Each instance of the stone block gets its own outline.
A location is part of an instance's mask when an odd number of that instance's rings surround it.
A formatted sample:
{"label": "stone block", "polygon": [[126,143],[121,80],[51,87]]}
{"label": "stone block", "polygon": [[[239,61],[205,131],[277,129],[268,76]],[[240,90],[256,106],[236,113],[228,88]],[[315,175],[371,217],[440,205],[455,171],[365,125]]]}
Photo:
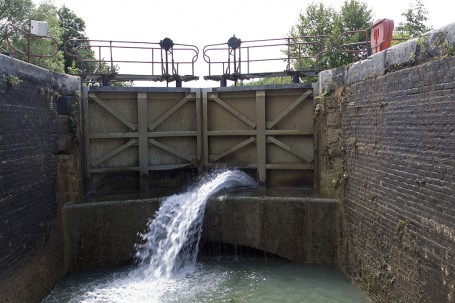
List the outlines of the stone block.
{"label": "stone block", "polygon": [[335,88],[340,86],[344,86],[346,82],[346,68],[344,67],[328,70],[323,71],[318,74],[318,81],[319,85],[317,95],[322,96],[335,90]]}
{"label": "stone block", "polygon": [[369,78],[383,75],[385,71],[384,64],[385,66],[385,52],[383,51],[371,56],[364,60],[359,61],[350,65],[349,65],[346,76],[346,84],[349,85]]}
{"label": "stone block", "polygon": [[411,64],[414,61],[417,54],[417,47],[418,39],[413,39],[402,43],[400,43],[390,48],[385,51],[385,66],[386,70],[392,70],[402,66]]}
{"label": "stone block", "polygon": [[430,57],[435,57],[453,54],[455,50],[455,22],[444,27],[429,32],[424,34],[422,38],[419,39],[420,44],[420,53],[419,60],[422,61]]}

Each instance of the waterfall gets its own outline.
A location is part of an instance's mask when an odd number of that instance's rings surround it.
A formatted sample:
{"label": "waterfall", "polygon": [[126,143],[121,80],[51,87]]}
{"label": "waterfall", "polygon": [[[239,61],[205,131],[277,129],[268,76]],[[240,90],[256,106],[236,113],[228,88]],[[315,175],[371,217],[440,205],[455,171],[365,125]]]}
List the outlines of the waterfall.
{"label": "waterfall", "polygon": [[149,220],[146,232],[141,234],[142,243],[136,245],[136,259],[139,265],[138,274],[142,275],[145,280],[152,281],[164,278],[168,278],[182,270],[193,268],[196,260],[206,202],[210,196],[223,189],[227,189],[239,186],[256,186],[255,181],[243,172],[235,170],[233,171],[226,171],[203,179],[193,188],[182,194],[172,196],[163,201],[161,206],[153,220]]}

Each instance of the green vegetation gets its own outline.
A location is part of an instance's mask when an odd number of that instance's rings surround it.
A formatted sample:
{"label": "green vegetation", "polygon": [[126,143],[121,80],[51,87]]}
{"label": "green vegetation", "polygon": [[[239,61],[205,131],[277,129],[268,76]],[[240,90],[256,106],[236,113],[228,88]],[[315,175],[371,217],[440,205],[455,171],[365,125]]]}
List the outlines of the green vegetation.
{"label": "green vegetation", "polygon": [[[62,40],[66,42],[71,39],[76,39],[87,40],[88,38],[85,33],[85,21],[79,17],[72,11],[65,6],[64,6],[57,10],[57,12],[60,22],[60,26],[63,30],[62,36]],[[78,51],[80,52],[83,58],[94,58],[94,52],[88,47],[88,43],[79,43],[77,44],[72,44],[67,46],[67,51],[74,52],[76,48],[82,48]],[[73,57],[66,53],[64,53],[64,66],[65,72],[76,74],[80,71],[76,64]],[[64,46],[62,45],[60,49],[64,51]]]}
{"label": "green vegetation", "polygon": [[24,81],[19,78],[20,77],[14,76],[12,76],[8,77],[8,82],[11,87],[15,87],[19,86],[21,82],[22,82]]}
{"label": "green vegetation", "polygon": [[[36,39],[32,38],[30,41],[30,50],[32,54],[46,55],[50,55],[54,54],[58,47],[62,42],[62,37],[63,31],[59,24],[57,9],[51,2],[43,2],[37,7],[33,5],[32,1],[28,0],[0,0],[0,19],[1,19],[16,26],[25,32],[30,32],[30,20],[35,20],[46,21],[48,24],[48,35],[56,39],[58,45],[53,41],[49,39]],[[31,63],[53,71],[64,72],[64,57],[62,51],[58,51],[54,57],[50,58],[43,58],[39,61],[38,58],[31,58]],[[9,34],[11,43],[18,49],[25,52],[27,48],[27,40],[23,33],[10,28]],[[0,49],[12,51],[4,39],[3,34],[0,40]],[[26,55],[18,52],[16,57],[21,60],[27,60]],[[3,33],[4,25],[3,23],[1,29]]]}
{"label": "green vegetation", "polygon": [[433,28],[424,24],[428,19],[428,12],[421,0],[415,0],[411,7],[401,14],[405,17],[406,22],[401,22],[396,28],[396,37],[412,38],[416,38],[420,36],[424,33],[431,30]]}
{"label": "green vegetation", "polygon": [[80,112],[79,97],[79,93],[75,91],[75,95],[76,99],[74,103],[72,103],[70,110],[69,119],[70,127],[72,134],[72,138],[74,143],[78,143],[79,138],[78,133],[78,129]]}
{"label": "green vegetation", "polygon": [[266,85],[283,84],[287,84],[292,83],[292,81],[291,77],[271,77],[269,78],[265,78],[257,80],[250,81],[242,83],[243,86],[255,86]]}
{"label": "green vegetation", "polygon": [[12,23],[18,26],[23,26],[28,22],[29,18],[29,13],[33,7],[32,0],[0,0],[0,20],[4,21],[5,23],[0,22],[0,47],[6,50],[6,46],[4,41],[4,37],[3,33],[5,24],[8,22]]}
{"label": "green vegetation", "polygon": [[[366,55],[356,51],[366,47],[356,43],[365,41],[365,34],[361,32],[351,34],[343,36],[338,40],[339,35],[344,32],[362,30],[371,26],[372,22],[372,10],[368,8],[367,4],[356,0],[345,0],[339,11],[322,3],[313,3],[300,13],[298,22],[290,31],[289,36],[295,42],[323,41],[323,45],[315,43],[301,45],[301,56],[309,58],[300,62],[294,62],[294,69],[299,70],[329,69],[342,66],[362,58]],[[352,44],[348,47],[351,52],[341,52],[341,48],[331,49],[332,41],[337,46],[344,44]],[[297,56],[298,49],[291,49],[290,55],[294,57]],[[298,37],[313,37],[316,36],[320,38],[308,38],[302,39]],[[317,61],[315,56],[320,54]],[[321,55],[322,45],[324,51]],[[342,48],[346,50],[347,46]]]}
{"label": "green vegetation", "polygon": [[[295,70],[322,70],[340,67],[363,58],[366,54],[357,51],[365,48],[365,33],[361,31],[339,37],[341,33],[366,29],[371,26],[373,13],[366,3],[359,0],[345,0],[339,9],[326,5],[322,2],[314,2],[307,5],[298,16],[298,21],[291,28],[287,36],[294,42],[301,43],[299,47],[295,47],[283,51],[293,57],[307,58],[300,61],[294,60],[291,67]],[[58,52],[54,58],[32,59],[32,63],[53,71],[72,73],[78,73],[82,71],[93,71],[98,67],[98,72],[113,73],[105,62],[100,68],[96,63],[89,63],[84,66],[79,66],[70,55],[65,53],[63,43],[71,39],[77,39],[88,40],[85,30],[85,21],[65,6],[58,8],[49,0],[36,6],[31,0],[0,0],[0,29],[2,33],[6,23],[12,23],[26,32],[30,31],[30,20],[48,21],[48,35],[54,37],[58,44]],[[428,12],[421,0],[414,0],[413,4],[402,15],[406,20],[398,25],[394,33],[394,38],[404,40],[420,36],[432,28],[424,23],[428,20]],[[31,50],[33,54],[51,54],[55,52],[56,47],[52,41],[45,39],[32,39]],[[89,42],[80,42],[72,45],[67,45],[67,50],[71,52],[77,49],[80,56],[86,59],[94,59],[94,53],[90,46]],[[245,85],[282,84],[291,82],[290,77],[277,77],[277,78],[248,81]],[[10,32],[13,44],[22,50],[26,50],[26,38],[19,33]],[[11,51],[5,41],[3,35],[0,35],[0,51]],[[305,78],[305,82],[314,82],[315,78]],[[19,59],[26,60],[25,55],[18,54]],[[117,83],[116,85],[127,86],[132,84],[126,83]],[[455,52],[451,47],[447,52],[451,54]],[[314,38],[315,36],[324,38]]]}

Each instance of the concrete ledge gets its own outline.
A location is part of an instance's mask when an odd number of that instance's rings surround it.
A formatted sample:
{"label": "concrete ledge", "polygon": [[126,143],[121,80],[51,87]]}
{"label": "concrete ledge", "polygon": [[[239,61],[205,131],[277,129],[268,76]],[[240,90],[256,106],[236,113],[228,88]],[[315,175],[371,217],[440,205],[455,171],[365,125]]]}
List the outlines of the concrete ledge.
{"label": "concrete ledge", "polygon": [[[227,195],[215,197],[209,200],[206,209],[202,236],[204,240],[222,243],[246,246],[268,252],[298,262],[326,264],[334,264],[338,243],[338,228],[339,224],[338,203],[334,200],[316,198]],[[65,205],[63,211],[66,246],[66,254],[70,270],[113,265],[131,260],[134,254],[134,244],[139,241],[138,232],[144,231],[149,218],[153,217],[159,206],[160,201],[165,198],[115,201]]]}
{"label": "concrete ledge", "polygon": [[343,86],[346,84],[347,67],[340,67],[340,68],[328,70],[323,71],[318,74],[318,83],[317,90],[314,90],[314,94],[320,96],[328,93],[333,91],[336,87]]}
{"label": "concrete ledge", "polygon": [[[33,84],[42,85],[45,83],[52,86],[51,88],[61,93],[62,92],[71,93],[80,91],[80,81],[79,77],[50,71],[32,64],[1,54],[0,55],[0,66],[2,67],[0,70],[0,80],[2,77],[7,78],[11,76],[17,76],[20,80],[27,81]],[[38,92],[39,87],[37,87]]]}
{"label": "concrete ledge", "polygon": [[413,39],[396,45],[382,53],[387,53],[385,64],[385,69],[389,70],[395,67],[402,66],[406,65],[411,63],[413,58],[415,58],[416,51],[417,47],[417,39]]}
{"label": "concrete ledge", "polygon": [[374,55],[364,60],[351,64],[347,72],[347,77],[346,81],[348,85],[361,81],[370,77],[378,76],[382,76],[385,72],[385,52],[381,52]]}

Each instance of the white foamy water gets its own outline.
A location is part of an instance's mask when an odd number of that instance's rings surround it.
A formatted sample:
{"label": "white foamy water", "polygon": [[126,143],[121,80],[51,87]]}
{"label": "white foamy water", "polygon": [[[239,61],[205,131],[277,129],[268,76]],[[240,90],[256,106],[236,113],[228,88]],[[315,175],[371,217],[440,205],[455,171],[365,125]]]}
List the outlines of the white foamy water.
{"label": "white foamy water", "polygon": [[129,277],[131,267],[120,267],[109,269],[99,269],[95,271],[75,272],[68,277],[41,303],[116,302],[126,302],[195,303],[207,302],[212,303],[317,303],[366,303],[370,302],[344,276],[336,267],[331,266],[303,265],[276,258],[229,256],[205,256],[198,259],[193,273],[186,275],[176,275],[163,282],[159,290],[153,288],[154,284],[144,283],[139,280],[134,280]]}
{"label": "white foamy water", "polygon": [[169,197],[163,202],[154,219],[148,222],[146,231],[140,235],[143,242],[136,245],[136,258],[138,267],[125,276],[116,278],[109,282],[104,280],[100,285],[96,285],[72,302],[98,303],[103,302],[160,302],[161,295],[177,287],[176,279],[194,272],[200,237],[205,205],[209,197],[223,189],[229,189],[242,186],[255,186],[256,182],[246,174],[240,171],[226,171],[209,176],[185,193]]}

